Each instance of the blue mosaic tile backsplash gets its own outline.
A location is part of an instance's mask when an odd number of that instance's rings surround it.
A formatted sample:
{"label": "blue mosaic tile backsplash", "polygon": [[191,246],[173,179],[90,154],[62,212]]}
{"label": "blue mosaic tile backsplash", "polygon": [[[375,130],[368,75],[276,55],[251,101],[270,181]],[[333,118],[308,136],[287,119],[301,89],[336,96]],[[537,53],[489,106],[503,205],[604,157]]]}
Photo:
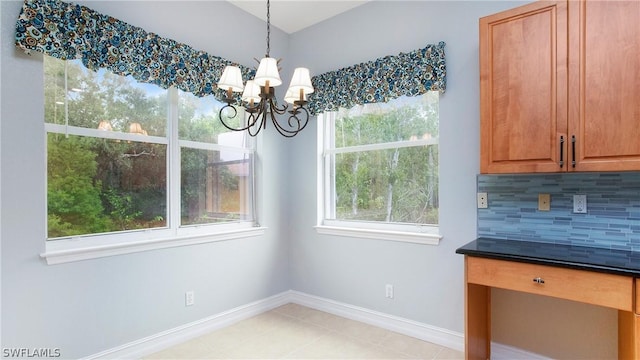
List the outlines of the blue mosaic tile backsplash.
{"label": "blue mosaic tile backsplash", "polygon": [[[500,175],[479,175],[477,179],[478,192],[488,192],[488,209],[478,209],[478,236],[506,239],[534,241],[636,251],[640,251],[640,172],[625,172],[623,173],[595,173]],[[573,213],[573,194],[587,194],[587,214]],[[538,193],[551,194],[551,211],[538,211]]]}

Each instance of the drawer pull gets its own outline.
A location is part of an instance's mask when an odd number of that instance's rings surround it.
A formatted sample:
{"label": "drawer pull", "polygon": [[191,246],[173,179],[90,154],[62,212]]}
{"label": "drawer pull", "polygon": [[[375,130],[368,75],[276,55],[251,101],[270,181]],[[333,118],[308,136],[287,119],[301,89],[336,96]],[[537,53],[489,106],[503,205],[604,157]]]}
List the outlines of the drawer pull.
{"label": "drawer pull", "polygon": [[560,168],[562,168],[564,164],[563,154],[564,146],[564,138],[562,135],[560,138],[560,159],[559,164]]}
{"label": "drawer pull", "polygon": [[572,135],[572,167],[575,168],[576,166],[576,139],[575,135]]}
{"label": "drawer pull", "polygon": [[535,279],[534,277],[533,282],[535,282],[539,284],[543,284],[545,283],[544,279],[543,279],[539,277],[536,278]]}

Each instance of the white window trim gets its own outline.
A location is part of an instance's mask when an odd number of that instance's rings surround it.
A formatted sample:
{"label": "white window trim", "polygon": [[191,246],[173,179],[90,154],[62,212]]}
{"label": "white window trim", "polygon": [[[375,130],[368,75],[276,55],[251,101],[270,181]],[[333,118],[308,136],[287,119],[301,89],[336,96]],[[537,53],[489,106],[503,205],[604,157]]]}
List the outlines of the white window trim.
{"label": "white window trim", "polygon": [[[40,254],[41,258],[45,259],[48,265],[58,264],[125,254],[183,246],[230,240],[265,235],[266,227],[249,227],[245,228],[226,229],[221,230],[217,228],[215,232],[158,237],[154,234],[153,239],[148,238],[157,230],[147,230],[126,232],[120,241],[108,243],[103,240],[113,240],[112,236],[101,239],[95,236],[91,239],[78,237],[69,239],[51,240],[46,242],[46,251]],[[128,241],[124,239],[134,237],[142,240]],[[167,231],[163,229],[159,232]],[[219,227],[224,225],[215,225]]]}
{"label": "white window trim", "polygon": [[[46,147],[46,134],[53,133],[129,141],[135,141],[167,145],[167,192],[172,199],[168,199],[168,226],[163,228],[141,229],[100,234],[89,234],[63,238],[45,239],[45,251],[39,255],[50,265],[132,253],[230,240],[264,235],[267,228],[259,225],[257,213],[255,187],[253,190],[253,221],[237,221],[225,223],[192,225],[181,225],[174,222],[181,217],[179,206],[170,206],[180,203],[180,190],[170,191],[169,186],[180,183],[180,152],[183,147],[214,151],[229,150],[256,156],[256,142],[252,144],[250,149],[225,146],[217,144],[208,144],[178,139],[178,121],[168,121],[167,137],[151,136],[118,132],[106,132],[101,130],[65,125],[45,123],[45,149]],[[169,119],[178,119],[178,107],[170,104],[178,104],[178,91],[174,88],[168,88],[168,114]],[[48,214],[45,206],[43,217],[46,221]],[[45,170],[47,165],[45,160]]]}
{"label": "white window trim", "polygon": [[443,236],[436,234],[409,232],[384,230],[337,226],[318,225],[314,227],[318,234],[361,238],[411,243],[429,245],[438,245]]}
{"label": "white window trim", "polygon": [[[405,147],[438,143],[438,139],[422,139],[412,142],[407,142],[361,145],[343,148],[333,148],[325,150],[331,140],[327,138],[325,131],[325,117],[329,114],[325,113],[317,115],[317,131],[318,137],[316,154],[317,174],[316,182],[317,186],[317,217],[315,229],[318,234],[400,242],[429,245],[438,245],[443,237],[439,232],[441,227],[428,225],[371,223],[352,221],[326,220],[325,215],[326,207],[329,206],[325,193],[329,182],[329,172],[324,170],[329,165],[325,155],[341,153],[351,151],[376,150],[393,146]],[[336,116],[333,111],[330,116]]]}
{"label": "white window trim", "polygon": [[429,139],[421,139],[410,141],[402,141],[382,143],[359,145],[344,147],[328,149],[325,150],[325,155],[338,154],[358,152],[378,150],[413,147],[424,146],[439,144],[439,138],[431,138]]}

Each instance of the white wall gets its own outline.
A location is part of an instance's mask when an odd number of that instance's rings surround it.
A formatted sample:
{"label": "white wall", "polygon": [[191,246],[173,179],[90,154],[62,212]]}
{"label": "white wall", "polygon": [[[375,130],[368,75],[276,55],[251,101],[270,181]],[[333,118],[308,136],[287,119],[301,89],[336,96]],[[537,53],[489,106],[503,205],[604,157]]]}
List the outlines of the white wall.
{"label": "white wall", "polygon": [[[476,175],[479,170],[479,117],[478,18],[514,6],[510,2],[460,1],[439,1],[379,2],[375,1],[316,26],[301,31],[291,36],[290,49],[294,62],[307,65],[316,74],[384,56],[414,50],[439,41],[446,41],[447,73],[447,89],[440,99],[440,227],[443,238],[439,246],[318,235],[312,227],[316,218],[315,185],[315,132],[308,132],[293,140],[290,163],[295,166],[290,209],[296,209],[291,215],[292,258],[291,263],[294,289],[403,317],[446,329],[463,332],[463,256],[455,254],[455,249],[476,238],[476,216],[475,203]],[[392,301],[384,297],[384,285],[394,284],[395,296]],[[309,206],[295,208],[294,203],[302,200]]]}
{"label": "white wall", "polygon": [[[259,180],[261,224],[268,227],[265,236],[132,254],[51,266],[38,257],[45,247],[46,196],[45,167],[45,137],[43,123],[43,75],[41,54],[28,56],[14,47],[14,27],[22,2],[2,0],[1,5],[1,137],[0,141],[2,238],[2,347],[60,348],[63,358],[76,358],[93,354],[246,304],[290,289],[288,270],[288,244],[280,225],[284,204],[273,190],[282,182],[283,172],[279,154],[284,151],[282,139],[268,134],[260,138]],[[254,66],[253,58],[262,56],[265,50],[263,22],[225,2],[148,2],[111,2],[79,1],[89,7],[159,34],[244,64]],[[286,34],[272,28],[272,56],[284,56],[287,48]],[[258,36],[239,36],[230,33],[240,22]],[[196,305],[188,308],[183,305],[185,290],[195,290]]]}

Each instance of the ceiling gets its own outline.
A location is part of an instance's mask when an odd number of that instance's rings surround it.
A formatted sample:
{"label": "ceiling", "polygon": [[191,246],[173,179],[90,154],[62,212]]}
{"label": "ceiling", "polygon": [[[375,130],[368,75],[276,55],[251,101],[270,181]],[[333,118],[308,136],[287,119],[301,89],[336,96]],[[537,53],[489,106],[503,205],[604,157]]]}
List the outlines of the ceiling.
{"label": "ceiling", "polygon": [[[271,0],[270,5],[270,20],[271,24],[289,34],[293,33],[370,1],[371,0],[361,0],[359,1],[351,0]],[[267,9],[266,0],[227,0],[227,1],[245,11],[265,21]]]}

